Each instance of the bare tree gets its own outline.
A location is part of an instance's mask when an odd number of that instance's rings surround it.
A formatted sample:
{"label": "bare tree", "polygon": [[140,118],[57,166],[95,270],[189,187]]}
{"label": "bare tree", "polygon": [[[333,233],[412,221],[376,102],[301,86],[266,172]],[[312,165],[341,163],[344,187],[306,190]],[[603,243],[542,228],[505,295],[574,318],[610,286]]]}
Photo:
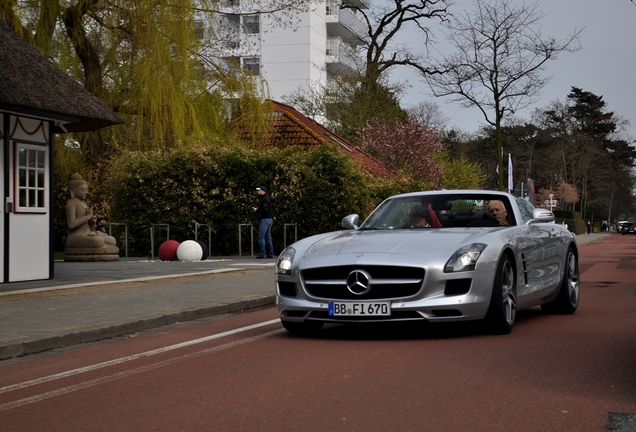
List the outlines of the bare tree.
{"label": "bare tree", "polygon": [[554,37],[542,37],[538,23],[545,15],[538,9],[538,3],[514,5],[512,0],[474,0],[474,10],[471,15],[465,11],[447,24],[446,38],[458,51],[448,56],[443,56],[437,67],[447,72],[443,74],[423,74],[435,96],[452,96],[451,101],[460,101],[463,107],[476,107],[480,109],[487,123],[495,127],[496,133],[499,173],[499,188],[503,190],[502,119],[534,103],[541,89],[547,84],[551,77],[542,76],[547,60],[555,60],[560,52],[572,52],[580,49],[578,38],[580,31],[575,31],[563,40],[559,40]]}
{"label": "bare tree", "polygon": [[370,9],[360,7],[358,2],[348,1],[343,2],[341,7],[353,10],[361,17],[367,28],[367,39],[362,46],[366,60],[365,76],[369,82],[374,82],[391,69],[397,66],[405,66],[417,69],[422,74],[440,73],[439,71],[429,68],[421,54],[416,54],[407,44],[395,44],[396,35],[410,27],[417,29],[421,39],[417,39],[419,44],[427,47],[433,39],[431,30],[426,25],[427,20],[438,19],[442,21],[446,20],[451,0],[374,0]]}
{"label": "bare tree", "polygon": [[364,40],[359,42],[356,49],[360,55],[360,60],[357,65],[358,70],[343,76],[334,77],[325,85],[317,85],[309,89],[301,88],[294,92],[283,97],[286,102],[297,107],[307,115],[324,119],[330,128],[354,142],[358,140],[358,134],[370,118],[403,122],[409,117],[399,104],[399,96],[404,86],[390,82],[388,73],[392,68],[403,66],[413,68],[424,74],[440,72],[428,68],[426,59],[406,44],[397,43],[398,36],[408,30],[417,30],[418,51],[423,46],[428,47],[434,40],[431,30],[426,25],[433,20],[445,21],[452,0],[375,0],[371,2],[355,0],[329,0],[330,4],[338,4],[340,8],[350,10],[366,27]]}
{"label": "bare tree", "polygon": [[415,105],[407,107],[406,111],[416,122],[427,128],[441,133],[449,122],[449,118],[445,116],[437,103],[430,101],[422,101]]}

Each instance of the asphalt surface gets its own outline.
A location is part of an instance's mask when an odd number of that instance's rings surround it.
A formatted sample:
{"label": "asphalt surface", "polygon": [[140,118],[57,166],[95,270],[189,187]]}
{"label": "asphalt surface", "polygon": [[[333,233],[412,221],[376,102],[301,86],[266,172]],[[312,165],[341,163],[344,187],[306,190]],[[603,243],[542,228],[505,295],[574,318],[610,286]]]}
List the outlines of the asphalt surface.
{"label": "asphalt surface", "polygon": [[[258,259],[250,257],[216,257],[194,262],[168,262],[129,258],[114,262],[102,262],[92,263],[55,261],[54,279],[0,284],[0,360],[26,355],[71,345],[111,338],[171,324],[262,307],[274,304],[274,259]],[[577,236],[577,244],[582,245],[611,234],[605,233]]]}

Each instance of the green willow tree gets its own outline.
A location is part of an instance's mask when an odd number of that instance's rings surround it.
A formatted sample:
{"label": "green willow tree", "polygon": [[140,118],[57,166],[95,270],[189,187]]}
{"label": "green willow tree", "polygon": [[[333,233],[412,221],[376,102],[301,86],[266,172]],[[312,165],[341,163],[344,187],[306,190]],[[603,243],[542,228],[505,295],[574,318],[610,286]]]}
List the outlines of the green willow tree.
{"label": "green willow tree", "polygon": [[[262,84],[235,65],[224,61],[218,47],[223,41],[215,19],[228,3],[215,0],[37,0],[31,1],[10,0],[1,2],[0,17],[65,71],[106,103],[126,121],[127,125],[74,137],[86,160],[95,165],[106,159],[110,151],[120,149],[169,149],[201,142],[211,135],[222,135],[230,112],[226,100],[233,99],[235,111],[254,111],[260,105]],[[307,8],[306,2],[299,0],[269,0],[264,7],[256,0],[241,1],[241,13],[279,15],[281,25],[292,24],[294,14]]]}

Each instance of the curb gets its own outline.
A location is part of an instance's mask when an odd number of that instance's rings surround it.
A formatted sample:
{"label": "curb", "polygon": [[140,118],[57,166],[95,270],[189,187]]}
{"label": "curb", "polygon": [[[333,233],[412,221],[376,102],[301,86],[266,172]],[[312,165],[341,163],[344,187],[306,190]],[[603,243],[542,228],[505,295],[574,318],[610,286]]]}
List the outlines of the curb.
{"label": "curb", "polygon": [[180,322],[190,321],[208,317],[220,315],[258,308],[275,303],[275,295],[270,295],[250,298],[225,304],[218,304],[213,306],[197,309],[187,310],[130,322],[70,333],[63,335],[6,344],[0,346],[0,360],[9,359],[63,347],[102,340],[134,333]]}
{"label": "curb", "polygon": [[29,288],[18,290],[0,291],[0,297],[5,297],[44,292],[61,291],[78,288],[89,287],[140,282],[145,282],[158,280],[173,279],[185,277],[199,276],[216,274],[248,270],[247,268],[238,267],[234,268],[224,268],[207,271],[186,273],[155,276],[150,276],[117,280],[112,280],[85,282],[64,285]]}

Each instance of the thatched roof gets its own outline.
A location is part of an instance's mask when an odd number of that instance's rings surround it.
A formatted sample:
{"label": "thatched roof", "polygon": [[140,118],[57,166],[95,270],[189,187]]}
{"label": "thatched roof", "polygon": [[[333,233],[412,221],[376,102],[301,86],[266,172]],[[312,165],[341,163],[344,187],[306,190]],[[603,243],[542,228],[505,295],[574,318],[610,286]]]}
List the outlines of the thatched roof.
{"label": "thatched roof", "polygon": [[[264,105],[273,108],[274,122],[267,144],[277,146],[298,146],[309,147],[324,144],[336,147],[344,154],[350,157],[361,165],[365,171],[374,176],[388,179],[397,177],[396,173],[387,168],[384,164],[345,139],[314,120],[304,115],[291,106],[272,100],[267,100]],[[249,136],[248,129],[245,124],[247,117],[242,116],[232,121],[231,127],[245,138]]]}
{"label": "thatched roof", "polygon": [[123,122],[109,107],[66,74],[38,51],[19,36],[5,22],[0,22],[0,111],[47,118],[69,123],[64,125],[67,131],[91,131]]}

